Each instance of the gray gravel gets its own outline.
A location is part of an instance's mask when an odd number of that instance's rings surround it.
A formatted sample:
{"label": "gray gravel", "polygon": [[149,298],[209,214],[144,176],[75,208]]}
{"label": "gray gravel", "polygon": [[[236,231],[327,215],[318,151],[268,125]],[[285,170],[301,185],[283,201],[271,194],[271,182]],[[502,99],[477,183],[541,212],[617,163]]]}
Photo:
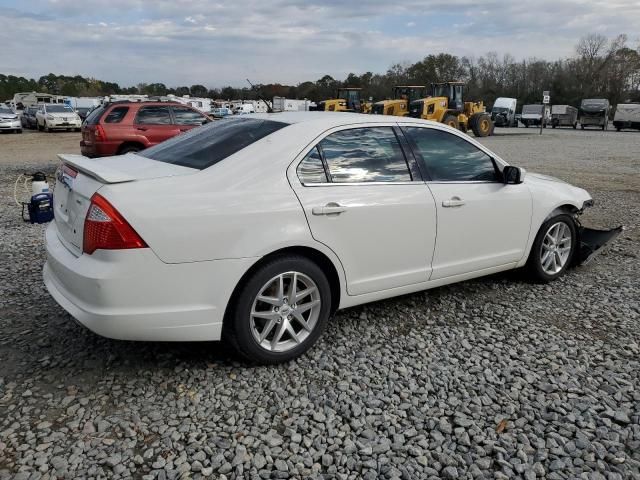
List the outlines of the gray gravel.
{"label": "gray gravel", "polygon": [[[129,343],[102,339],[77,326],[46,294],[40,275],[43,260],[42,227],[22,224],[11,198],[12,178],[20,171],[41,168],[51,171],[58,136],[42,134],[41,150],[23,159],[0,158],[0,479],[101,478],[183,479],[188,478],[406,478],[480,478],[617,479],[640,478],[640,286],[639,282],[640,134],[546,130],[540,139],[531,129],[503,130],[483,141],[514,164],[567,179],[590,190],[597,202],[584,221],[599,226],[626,224],[629,228],[621,239],[592,265],[574,270],[560,280],[547,286],[527,284],[516,271],[347,310],[337,315],[316,348],[298,360],[279,367],[254,367],[238,363],[222,344]],[[0,157],[11,148],[2,148],[20,136],[0,136]]]}

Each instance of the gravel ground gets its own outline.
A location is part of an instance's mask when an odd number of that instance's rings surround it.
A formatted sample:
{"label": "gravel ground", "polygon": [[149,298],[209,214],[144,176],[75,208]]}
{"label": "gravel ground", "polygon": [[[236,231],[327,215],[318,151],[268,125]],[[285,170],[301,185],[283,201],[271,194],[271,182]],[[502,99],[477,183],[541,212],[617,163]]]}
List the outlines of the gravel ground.
{"label": "gravel ground", "polygon": [[640,233],[640,134],[547,129],[540,138],[534,129],[499,130],[483,142],[512,163],[534,171],[555,175],[589,189],[597,203],[583,221],[596,226],[628,225],[626,233],[593,264],[570,271],[565,277],[547,286],[528,284],[516,271],[346,310],[338,314],[317,346],[299,360],[278,367],[254,367],[238,363],[222,344],[171,344],[119,342],[100,338],[73,323],[46,293],[41,280],[43,257],[42,227],[22,224],[12,198],[12,181],[19,172],[40,169],[53,172],[56,152],[77,152],[78,133],[0,135],[0,479],[75,478],[365,478],[549,478],[619,479],[640,478]]}

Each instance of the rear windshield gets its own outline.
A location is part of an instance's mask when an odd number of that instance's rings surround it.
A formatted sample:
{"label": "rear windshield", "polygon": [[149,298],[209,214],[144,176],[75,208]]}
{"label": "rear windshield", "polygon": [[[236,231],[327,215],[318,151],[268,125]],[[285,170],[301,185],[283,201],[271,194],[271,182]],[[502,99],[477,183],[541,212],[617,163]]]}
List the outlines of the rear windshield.
{"label": "rear windshield", "polygon": [[243,117],[243,118],[225,119],[213,122],[191,130],[184,134],[177,136],[139,153],[139,155],[155,160],[202,170],[211,166],[255,142],[288,125],[285,123],[260,119]]}
{"label": "rear windshield", "polygon": [[97,125],[99,122],[101,117],[105,110],[105,106],[99,106],[90,112],[85,121],[86,124],[91,125]]}

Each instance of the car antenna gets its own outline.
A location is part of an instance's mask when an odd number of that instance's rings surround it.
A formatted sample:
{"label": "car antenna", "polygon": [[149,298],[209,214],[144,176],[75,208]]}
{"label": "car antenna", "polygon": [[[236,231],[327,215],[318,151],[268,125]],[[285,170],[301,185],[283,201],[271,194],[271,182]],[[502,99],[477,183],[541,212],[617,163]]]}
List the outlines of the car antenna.
{"label": "car antenna", "polygon": [[263,98],[262,97],[256,88],[247,77],[247,81],[253,90],[255,90],[258,95],[258,99],[260,100],[266,105],[267,109],[267,113],[274,113],[274,112],[272,108],[267,101]]}

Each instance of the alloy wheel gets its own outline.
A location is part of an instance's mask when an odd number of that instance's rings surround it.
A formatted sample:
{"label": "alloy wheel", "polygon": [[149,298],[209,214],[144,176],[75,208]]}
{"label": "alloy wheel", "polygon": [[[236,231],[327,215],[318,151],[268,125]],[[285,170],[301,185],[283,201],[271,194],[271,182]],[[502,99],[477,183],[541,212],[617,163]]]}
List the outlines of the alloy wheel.
{"label": "alloy wheel", "polygon": [[277,275],[264,284],[253,302],[250,315],[250,322],[251,332],[255,341],[264,349],[273,352],[286,352],[296,347],[306,340],[313,331],[318,321],[321,309],[321,301],[320,292],[315,282],[308,276],[299,272],[291,271]]}
{"label": "alloy wheel", "polygon": [[549,227],[543,239],[540,254],[540,259],[542,270],[549,275],[554,275],[560,272],[566,264],[569,259],[572,247],[572,232],[568,225],[564,222],[557,222]]}

